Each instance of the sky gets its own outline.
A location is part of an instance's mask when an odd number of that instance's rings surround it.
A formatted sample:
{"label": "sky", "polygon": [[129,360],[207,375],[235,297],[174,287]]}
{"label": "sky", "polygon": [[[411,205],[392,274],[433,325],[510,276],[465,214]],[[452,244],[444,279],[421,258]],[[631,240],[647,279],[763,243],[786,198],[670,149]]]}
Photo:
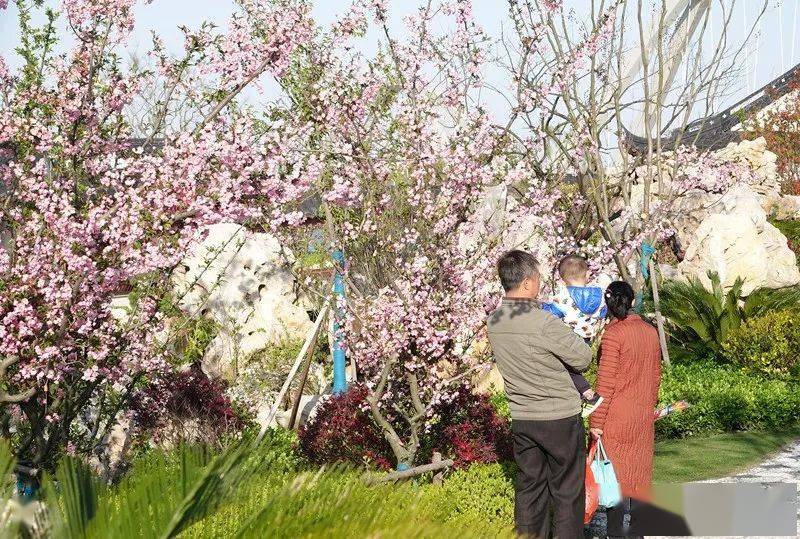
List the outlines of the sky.
{"label": "sky", "polygon": [[[743,63],[741,77],[730,99],[740,98],[777,77],[800,61],[800,35],[797,30],[800,19],[800,0],[768,0],[772,4],[759,26],[758,47],[753,47]],[[179,24],[197,28],[205,19],[223,26],[233,9],[233,0],[156,0],[149,4],[140,3],[136,9],[137,25],[131,41],[131,52],[142,55],[149,49],[151,31],[159,34],[171,50],[179,51],[181,47],[181,34],[176,29]],[[490,36],[498,38],[503,30],[510,27],[505,0],[473,0],[473,11],[478,21]],[[19,65],[14,50],[18,40],[17,13],[12,0],[8,9],[0,12],[0,53],[11,66]],[[744,34],[747,19],[751,20],[764,0],[714,0],[715,5],[722,1],[734,7],[733,25],[731,35]],[[319,25],[327,26],[348,9],[352,0],[315,0],[312,14]],[[394,34],[401,37],[404,32],[402,17],[416,8],[420,0],[389,0],[390,28]],[[505,114],[505,105],[500,97],[487,96],[488,109],[496,115]],[[359,44],[366,54],[375,50],[376,35],[368,35]],[[588,0],[566,0],[566,5],[579,12],[588,4]],[[495,85],[505,86],[506,82],[492,79],[501,75],[490,74],[486,77]],[[66,29],[61,28],[62,36],[68,36]],[[56,5],[56,0],[48,0],[49,5]],[[266,88],[267,93],[278,90]],[[717,15],[717,26],[722,16]]]}

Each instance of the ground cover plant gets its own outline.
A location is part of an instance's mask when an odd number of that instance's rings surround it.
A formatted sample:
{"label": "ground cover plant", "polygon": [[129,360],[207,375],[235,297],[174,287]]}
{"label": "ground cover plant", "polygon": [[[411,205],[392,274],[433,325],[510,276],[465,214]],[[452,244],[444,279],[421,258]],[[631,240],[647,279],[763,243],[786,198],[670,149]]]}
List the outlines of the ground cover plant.
{"label": "ground cover plant", "polygon": [[[512,537],[514,465],[506,464],[477,464],[447,473],[442,484],[431,484],[429,476],[401,484],[367,485],[363,470],[343,467],[319,468],[312,466],[297,453],[296,438],[283,431],[269,431],[261,446],[240,452],[241,446],[233,446],[223,452],[185,447],[166,452],[154,451],[136,460],[125,478],[111,487],[96,480],[79,462],[67,458],[44,484],[42,497],[50,511],[32,520],[12,504],[3,528],[7,532],[36,523],[35,535],[46,531],[60,537],[80,538],[117,536],[209,538],[214,537],[261,537],[266,528],[276,537],[348,537],[380,535],[411,537]],[[778,432],[753,432],[657,442],[654,470],[656,482],[700,480],[731,474],[756,462],[799,433],[796,428]],[[13,465],[13,458],[5,445],[0,448],[0,462],[8,472]]]}

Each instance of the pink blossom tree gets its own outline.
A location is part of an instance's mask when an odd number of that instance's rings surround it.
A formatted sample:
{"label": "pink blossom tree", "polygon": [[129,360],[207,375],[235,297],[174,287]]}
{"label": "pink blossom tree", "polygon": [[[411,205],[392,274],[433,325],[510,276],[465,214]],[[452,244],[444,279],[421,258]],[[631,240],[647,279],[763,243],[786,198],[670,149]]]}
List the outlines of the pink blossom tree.
{"label": "pink blossom tree", "polygon": [[[156,386],[177,360],[170,355],[163,303],[168,300],[170,274],[205,225],[225,220],[246,223],[263,216],[257,208],[267,200],[288,201],[307,177],[287,177],[282,146],[291,135],[285,131],[272,139],[235,105],[242,89],[268,76],[282,76],[295,50],[309,39],[312,27],[305,2],[242,0],[224,31],[206,24],[196,31],[185,30],[185,49],[181,57],[171,57],[156,39],[151,69],[129,69],[121,57],[134,25],[134,0],[64,0],[60,15],[47,9],[44,27],[32,27],[30,14],[41,3],[16,0],[21,19],[21,69],[13,73],[0,57],[0,127],[3,248],[0,252],[0,426],[3,435],[12,439],[19,460],[35,467],[52,465],[64,449],[85,454],[95,449],[109,427],[124,414],[132,396],[149,384]],[[147,114],[146,133],[133,132],[129,112],[136,106],[143,88],[164,87],[166,96]],[[59,53],[54,29],[59,15],[74,34],[75,46]],[[175,125],[176,102],[193,108],[194,120],[188,125]],[[120,292],[129,292],[130,306],[116,315],[111,302]]]}
{"label": "pink blossom tree", "polygon": [[[558,201],[566,197],[582,205],[580,198],[562,190],[564,175],[555,178],[542,169],[544,146],[540,131],[521,136],[508,125],[493,121],[479,100],[492,43],[473,18],[469,1],[428,2],[405,20],[408,38],[395,38],[389,30],[387,9],[382,2],[359,2],[313,45],[304,48],[285,80],[293,105],[273,112],[284,125],[311,130],[302,153],[318,156],[325,166],[313,188],[321,200],[320,215],[326,226],[326,246],[345,251],[348,290],[346,327],[343,331],[348,350],[368,391],[364,406],[384,434],[400,466],[414,465],[423,435],[433,424],[449,419],[436,416],[434,410],[457,395],[476,370],[486,365],[486,350],[474,344],[482,333],[485,316],[500,297],[494,264],[502,252],[526,242],[533,234],[553,250],[538,253],[548,258],[572,244],[562,227],[567,212],[558,209]],[[354,49],[351,41],[371,29],[383,36],[377,54],[368,58]],[[505,209],[486,207],[487,194],[495,190],[511,194],[501,203],[510,209],[498,223],[497,212]],[[551,84],[544,76],[539,84]]]}
{"label": "pink blossom tree", "polygon": [[[403,39],[391,34],[385,2],[356,2],[350,11],[298,55],[284,82],[292,98],[291,106],[272,110],[284,130],[308,129],[309,135],[298,155],[316,155],[325,166],[312,190],[321,200],[320,217],[326,224],[327,247],[345,250],[348,287],[346,343],[368,390],[365,405],[377,425],[382,429],[400,465],[413,464],[424,432],[443,418],[434,416],[435,404],[449,400],[486,360],[486,349],[478,346],[486,313],[500,297],[493,264],[504,250],[522,245],[535,250],[546,268],[562,252],[580,250],[590,255],[594,266],[634,280],[641,243],[670,237],[674,200],[690,190],[711,182],[713,190],[736,178],[736,171],[692,151],[671,157],[659,148],[646,158],[611,161],[606,136],[610,131],[622,140],[621,116],[630,106],[620,99],[627,89],[614,69],[632,33],[624,21],[625,1],[596,2],[582,21],[558,2],[512,1],[508,4],[514,27],[501,44],[504,58],[498,58],[496,45],[474,20],[469,0],[428,1],[406,19]],[[643,196],[633,197],[636,170],[669,159],[673,169],[671,189],[649,192],[652,174],[648,172]],[[498,90],[509,104],[508,118],[491,117],[480,95]],[[352,42],[370,31],[380,36],[377,54],[367,58]],[[511,88],[496,88],[484,78],[488,69],[506,67]],[[486,199],[494,192],[504,193],[498,207],[487,207]]]}

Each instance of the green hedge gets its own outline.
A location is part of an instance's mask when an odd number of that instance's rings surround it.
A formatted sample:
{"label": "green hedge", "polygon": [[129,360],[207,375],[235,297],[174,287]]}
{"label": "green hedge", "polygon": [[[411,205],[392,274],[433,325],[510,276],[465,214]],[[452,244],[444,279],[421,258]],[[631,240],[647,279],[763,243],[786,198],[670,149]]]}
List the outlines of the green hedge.
{"label": "green hedge", "polygon": [[746,321],[728,337],[722,344],[724,357],[733,364],[765,375],[781,377],[785,376],[796,377],[800,372],[800,313],[780,309]]}
{"label": "green hedge", "polygon": [[204,538],[228,537],[241,528],[241,524],[253,520],[253,527],[244,533],[244,537],[262,537],[268,529],[270,537],[507,537],[513,537],[513,471],[507,464],[477,465],[452,473],[442,485],[432,485],[428,476],[418,483],[386,484],[370,487],[365,484],[359,471],[351,469],[287,473],[278,471],[254,478],[236,496],[237,500],[189,528],[181,537]]}
{"label": "green hedge", "polygon": [[[668,416],[656,422],[656,435],[659,440],[746,430],[781,430],[794,426],[800,417],[800,379],[776,379],[752,373],[738,367],[705,361],[691,364],[679,364],[663,368],[659,402],[661,406],[685,399],[692,405],[689,409]],[[501,412],[507,413],[507,403],[504,394],[496,394],[491,399]]]}
{"label": "green hedge", "polygon": [[669,403],[679,400],[686,400],[693,406],[687,410],[670,415],[656,423],[657,439],[678,438],[694,435],[755,429],[768,430],[780,430],[796,424],[800,415],[800,384],[796,381],[779,380],[751,374],[739,368],[708,363],[696,363],[665,368],[663,373],[659,401],[663,403]]}

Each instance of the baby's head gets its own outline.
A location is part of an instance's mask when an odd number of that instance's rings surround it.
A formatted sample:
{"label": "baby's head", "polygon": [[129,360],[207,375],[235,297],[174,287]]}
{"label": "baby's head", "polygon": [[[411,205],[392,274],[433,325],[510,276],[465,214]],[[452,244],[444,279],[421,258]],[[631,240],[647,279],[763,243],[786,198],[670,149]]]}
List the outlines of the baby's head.
{"label": "baby's head", "polygon": [[558,271],[561,278],[568,286],[586,286],[588,279],[588,265],[585,257],[575,254],[570,254],[562,258],[558,265]]}

